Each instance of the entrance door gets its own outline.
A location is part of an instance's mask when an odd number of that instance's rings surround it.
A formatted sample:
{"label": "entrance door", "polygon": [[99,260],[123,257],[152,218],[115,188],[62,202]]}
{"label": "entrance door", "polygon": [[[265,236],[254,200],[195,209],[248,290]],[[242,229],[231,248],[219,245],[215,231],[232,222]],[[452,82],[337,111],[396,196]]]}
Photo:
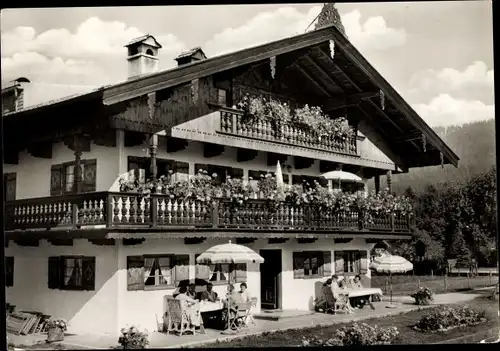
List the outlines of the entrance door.
{"label": "entrance door", "polygon": [[279,298],[280,294],[279,287],[279,275],[282,270],[282,254],[280,249],[266,249],[264,250],[260,250],[260,255],[264,258],[264,262],[261,266],[260,273],[261,271],[261,308],[266,309],[279,309]]}

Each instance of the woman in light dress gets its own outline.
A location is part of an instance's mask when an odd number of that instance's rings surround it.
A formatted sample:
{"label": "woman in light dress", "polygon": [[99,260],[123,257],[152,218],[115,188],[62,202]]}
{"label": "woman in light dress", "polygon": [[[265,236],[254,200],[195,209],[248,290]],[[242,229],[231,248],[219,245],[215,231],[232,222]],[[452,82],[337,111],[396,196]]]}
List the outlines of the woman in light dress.
{"label": "woman in light dress", "polygon": [[188,296],[187,293],[188,289],[184,286],[179,289],[179,294],[174,298],[180,300],[181,300],[182,309],[185,316],[192,326],[199,327],[201,323],[201,319],[199,311],[199,305],[198,301]]}

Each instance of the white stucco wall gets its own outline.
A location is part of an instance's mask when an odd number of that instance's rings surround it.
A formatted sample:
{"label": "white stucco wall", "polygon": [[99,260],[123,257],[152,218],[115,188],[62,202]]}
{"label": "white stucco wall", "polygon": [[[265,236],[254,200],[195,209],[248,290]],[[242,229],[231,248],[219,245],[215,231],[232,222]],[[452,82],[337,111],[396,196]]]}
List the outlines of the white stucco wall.
{"label": "white stucco wall", "polygon": [[[26,247],[18,246],[11,241],[8,248],[5,248],[5,256],[14,256],[14,286],[6,288],[6,301],[25,311],[38,311],[55,317],[66,319],[69,323],[69,332],[80,333],[86,332],[99,333],[112,333],[116,329],[117,321],[117,307],[116,302],[117,281],[116,277],[117,265],[116,248],[112,246],[96,246],[85,240],[75,240],[73,246],[54,246],[42,239],[38,247]],[[48,256],[79,255],[96,257],[96,272],[95,291],[72,291],[53,289],[48,289]]]}
{"label": "white stucco wall", "polygon": [[[17,165],[8,164],[4,164],[4,173],[12,172],[16,172],[16,199],[25,199],[29,198],[50,196],[50,188],[51,166],[57,164],[68,162],[73,162],[75,159],[74,152],[67,147],[64,143],[60,142],[53,145],[53,153],[51,159],[47,159],[34,157],[25,151],[19,152],[19,161]],[[82,159],[97,159],[96,191],[104,191],[108,190],[115,180],[119,172],[119,148],[115,147],[109,147],[92,144],[89,152],[83,152]]]}

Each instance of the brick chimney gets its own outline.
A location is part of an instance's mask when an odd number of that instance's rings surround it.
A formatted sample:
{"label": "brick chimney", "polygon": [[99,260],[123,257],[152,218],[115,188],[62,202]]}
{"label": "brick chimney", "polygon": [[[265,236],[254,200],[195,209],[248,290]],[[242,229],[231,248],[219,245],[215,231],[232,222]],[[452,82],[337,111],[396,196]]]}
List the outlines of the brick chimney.
{"label": "brick chimney", "polygon": [[24,77],[20,77],[10,82],[8,86],[1,90],[2,108],[3,108],[2,113],[4,113],[22,110],[24,107],[24,92],[26,84],[30,84],[30,80]]}
{"label": "brick chimney", "polygon": [[182,53],[176,58],[175,59],[177,62],[178,66],[179,66],[207,59],[207,58],[201,47],[197,47],[193,48],[188,51]]}
{"label": "brick chimney", "polygon": [[127,62],[128,60],[128,79],[137,77],[141,75],[153,73],[159,71],[159,63],[158,52],[162,47],[152,35],[147,34],[133,40],[125,46],[128,51]]}

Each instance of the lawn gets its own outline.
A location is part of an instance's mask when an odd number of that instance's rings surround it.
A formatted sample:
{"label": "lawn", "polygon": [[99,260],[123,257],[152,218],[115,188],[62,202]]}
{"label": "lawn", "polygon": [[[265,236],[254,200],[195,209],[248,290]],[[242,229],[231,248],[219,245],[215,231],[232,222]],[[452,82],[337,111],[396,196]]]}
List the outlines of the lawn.
{"label": "lawn", "polygon": [[[447,277],[447,287],[445,290],[444,280],[444,276],[422,276],[402,275],[392,276],[393,286],[393,295],[404,295],[408,296],[417,290],[418,285],[428,287],[435,293],[439,293],[463,291],[472,288],[479,288],[493,285],[498,283],[498,276],[479,276],[474,278],[470,278],[470,287],[469,285],[469,281],[466,276],[452,276]],[[381,288],[384,292],[384,294],[388,294],[386,282],[389,278],[385,276],[372,276],[371,285],[373,287]]]}
{"label": "lawn", "polygon": [[[445,333],[423,333],[413,330],[412,327],[428,310],[415,311],[381,319],[377,319],[365,320],[364,322],[370,325],[376,325],[382,327],[386,327],[397,326],[400,332],[400,335],[395,344],[428,344],[460,337],[467,334],[471,334],[494,327],[499,325],[497,313],[498,311],[498,301],[493,300],[483,297],[479,297],[466,305],[477,310],[485,310],[488,322],[479,326],[461,328],[452,330]],[[270,333],[266,333],[256,336],[249,336],[243,338],[203,345],[202,347],[210,348],[219,347],[227,348],[238,347],[289,347],[299,346],[303,337],[307,338],[313,336],[323,339],[328,339],[332,334],[336,330],[352,323],[347,323],[321,327],[321,326],[304,329],[294,329]]]}

